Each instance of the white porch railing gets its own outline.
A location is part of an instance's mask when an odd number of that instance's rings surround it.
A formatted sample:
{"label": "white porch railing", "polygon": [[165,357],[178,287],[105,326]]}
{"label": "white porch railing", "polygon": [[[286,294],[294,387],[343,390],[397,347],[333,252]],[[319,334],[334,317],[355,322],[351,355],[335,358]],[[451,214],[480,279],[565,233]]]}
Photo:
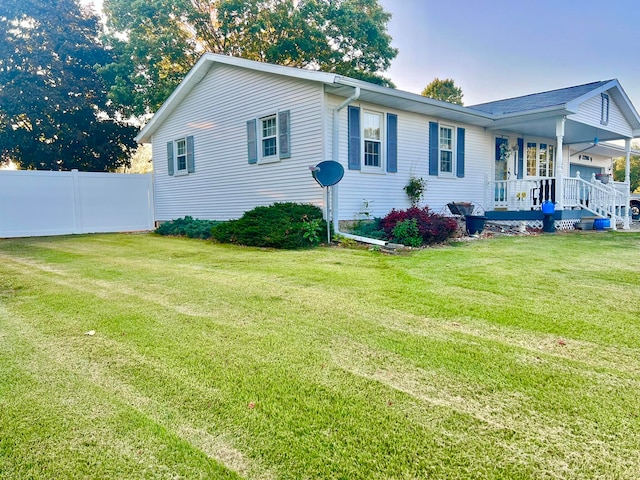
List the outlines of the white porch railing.
{"label": "white porch railing", "polygon": [[613,223],[623,223],[625,214],[628,209],[629,201],[629,185],[625,182],[615,182],[611,181],[605,184],[596,179],[594,173],[589,180],[582,179],[578,171],[576,177],[569,178],[565,178],[563,192],[564,206],[569,208],[578,207],[591,212],[600,217],[611,218]]}
{"label": "white porch railing", "polygon": [[[582,208],[600,217],[611,218],[615,228],[615,223],[623,223],[629,201],[629,185],[624,182],[613,182],[603,183],[593,175],[588,180],[581,178],[578,172],[576,177],[563,178],[563,208]],[[488,182],[487,203],[491,209],[515,211],[520,210],[540,210],[542,202],[548,201],[556,202],[556,179],[551,177],[540,177],[531,179],[514,179]]]}
{"label": "white porch railing", "polygon": [[535,179],[515,179],[490,182],[493,186],[493,201],[488,202],[489,205],[493,204],[493,209],[520,210],[531,210],[540,209],[543,201],[549,200],[555,203],[555,178],[544,177]]}

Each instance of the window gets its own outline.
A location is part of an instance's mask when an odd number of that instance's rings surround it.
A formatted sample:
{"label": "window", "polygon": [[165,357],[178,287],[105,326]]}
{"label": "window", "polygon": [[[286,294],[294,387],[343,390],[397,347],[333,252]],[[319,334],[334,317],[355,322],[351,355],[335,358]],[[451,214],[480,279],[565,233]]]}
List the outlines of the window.
{"label": "window", "polygon": [[526,144],[526,176],[531,177],[554,177],[555,159],[555,147],[545,142],[528,141]]}
{"label": "window", "polygon": [[186,172],[187,168],[187,154],[186,139],[175,140],[176,150],[176,169],[178,173]]}
{"label": "window", "polygon": [[194,147],[194,136],[188,136],[167,143],[167,172],[169,176],[178,175],[186,175],[195,172]]}
{"label": "window", "polygon": [[383,123],[382,114],[370,112],[364,112],[363,116],[364,166],[373,168],[374,169],[382,169],[382,123]]}
{"label": "window", "polygon": [[440,126],[439,143],[439,173],[453,174],[453,157],[454,147],[453,134],[454,130],[452,127]]}
{"label": "window", "polygon": [[437,122],[430,121],[429,124],[429,147],[428,154],[429,170],[429,175],[438,176],[464,178],[465,174],[465,144],[466,132],[465,128],[442,125]]}
{"label": "window", "polygon": [[526,159],[527,157],[527,166],[526,168],[527,176],[536,176],[537,154],[537,143],[533,142],[527,142]]}
{"label": "window", "polygon": [[602,92],[601,97],[601,119],[600,123],[604,125],[607,125],[609,120],[609,110],[610,102],[608,94]]}
{"label": "window", "polygon": [[248,163],[252,164],[261,163],[270,163],[281,159],[290,157],[289,127],[289,111],[282,111],[275,114],[247,121],[247,141]]}
{"label": "window", "polygon": [[362,110],[359,106],[349,105],[347,110],[348,122],[348,169],[353,170],[358,170],[371,173],[381,173],[385,172],[393,173],[397,172],[398,156],[398,115],[391,113],[381,113]]}
{"label": "window", "polygon": [[277,120],[275,114],[274,116],[260,119],[261,129],[261,157],[264,158],[276,156],[278,151],[277,142]]}

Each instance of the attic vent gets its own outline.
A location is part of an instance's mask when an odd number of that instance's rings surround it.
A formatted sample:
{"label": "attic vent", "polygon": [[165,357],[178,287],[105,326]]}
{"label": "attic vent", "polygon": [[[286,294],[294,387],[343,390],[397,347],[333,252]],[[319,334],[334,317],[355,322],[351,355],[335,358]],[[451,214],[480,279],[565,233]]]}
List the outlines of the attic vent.
{"label": "attic vent", "polygon": [[602,92],[601,97],[601,118],[600,123],[603,125],[607,125],[609,120],[609,106],[610,102],[608,94]]}

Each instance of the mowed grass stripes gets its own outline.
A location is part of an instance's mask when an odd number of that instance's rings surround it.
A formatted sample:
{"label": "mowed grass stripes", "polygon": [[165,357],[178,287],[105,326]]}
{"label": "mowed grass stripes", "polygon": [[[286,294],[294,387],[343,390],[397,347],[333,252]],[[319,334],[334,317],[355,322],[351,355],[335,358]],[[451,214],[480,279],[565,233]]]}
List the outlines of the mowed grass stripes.
{"label": "mowed grass stripes", "polygon": [[537,237],[508,237],[422,250],[406,256],[384,256],[374,252],[333,248],[299,252],[250,249],[154,235],[94,235],[0,241],[0,478],[244,478],[248,479],[563,478],[637,478],[640,467],[640,285],[640,234],[612,233],[599,235],[562,234]]}

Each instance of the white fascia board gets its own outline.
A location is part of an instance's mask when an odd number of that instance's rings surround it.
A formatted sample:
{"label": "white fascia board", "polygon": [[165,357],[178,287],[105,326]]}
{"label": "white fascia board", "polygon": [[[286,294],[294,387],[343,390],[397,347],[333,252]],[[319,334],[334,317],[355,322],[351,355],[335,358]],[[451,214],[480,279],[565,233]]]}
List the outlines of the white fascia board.
{"label": "white fascia board", "polygon": [[563,107],[554,106],[525,112],[524,114],[520,112],[514,113],[502,114],[498,116],[489,128],[492,130],[498,129],[513,124],[519,124],[526,121],[538,120],[548,118],[555,118],[569,115],[577,112],[570,111]]}
{"label": "white fascia board", "polygon": [[[349,78],[346,77],[336,76],[334,84],[352,87],[360,87],[361,90],[372,94],[379,97],[379,101],[382,105],[393,106],[394,99],[404,103],[408,102],[416,108],[409,109],[412,111],[435,117],[439,117],[448,119],[454,115],[462,119],[457,121],[464,122],[465,116],[468,124],[474,125],[489,126],[496,117],[493,115],[466,107],[434,99],[417,94]],[[401,110],[407,110],[401,104],[396,107]],[[385,101],[381,99],[388,99],[391,101]]]}
{"label": "white fascia board", "polygon": [[616,89],[623,101],[623,105],[620,106],[626,119],[632,124],[635,119],[635,125],[631,125],[632,128],[640,127],[640,117],[633,104],[622,87],[617,79],[613,79],[605,84],[575,99],[567,104],[568,109],[577,111],[577,110],[582,103],[599,94],[604,93],[612,89]]}
{"label": "white fascia board", "polygon": [[567,108],[573,111],[577,112],[581,104],[593,97],[600,94],[605,92],[616,86],[619,88],[620,86],[617,80],[612,80],[600,86],[577,98],[566,104]]}
{"label": "white fascia board", "polygon": [[162,124],[164,120],[188,94],[194,86],[202,80],[212,66],[211,62],[204,55],[198,61],[158,110],[141,130],[135,138],[136,142],[141,143],[150,143],[152,135],[158,127]]}

